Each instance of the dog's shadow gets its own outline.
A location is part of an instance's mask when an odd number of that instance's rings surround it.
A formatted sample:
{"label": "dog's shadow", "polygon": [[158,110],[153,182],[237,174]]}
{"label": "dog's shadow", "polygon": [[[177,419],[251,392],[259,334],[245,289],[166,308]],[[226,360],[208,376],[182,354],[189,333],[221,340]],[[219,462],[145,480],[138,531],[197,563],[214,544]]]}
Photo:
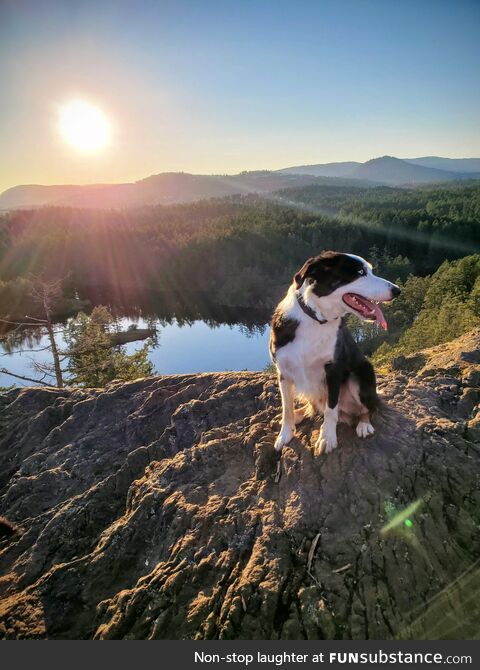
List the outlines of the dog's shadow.
{"label": "dog's shadow", "polygon": [[323,422],[323,416],[319,414],[306,417],[296,425],[294,438],[279,452],[275,452],[275,467],[278,468],[277,463],[293,458],[313,460],[318,466],[331,462],[341,463],[345,462],[350,466],[354,466],[354,461],[363,462],[368,462],[378,456],[391,458],[404,449],[414,447],[415,443],[422,440],[421,432],[417,428],[414,418],[406,415],[394,407],[382,402],[380,408],[371,416],[371,422],[375,430],[374,434],[364,438],[358,437],[356,433],[356,422],[347,423],[339,422],[337,428],[338,446],[329,453],[318,453],[315,447]]}

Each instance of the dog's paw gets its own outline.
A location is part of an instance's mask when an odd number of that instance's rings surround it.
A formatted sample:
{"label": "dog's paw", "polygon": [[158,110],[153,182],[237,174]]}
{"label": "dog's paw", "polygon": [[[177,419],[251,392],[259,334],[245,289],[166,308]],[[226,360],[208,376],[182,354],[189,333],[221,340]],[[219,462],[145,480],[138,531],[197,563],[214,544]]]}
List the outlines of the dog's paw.
{"label": "dog's paw", "polygon": [[294,435],[294,429],[290,427],[283,427],[280,432],[276,439],[274,447],[277,452],[281,451],[284,446],[290,442]]}
{"label": "dog's paw", "polygon": [[336,429],[334,431],[324,430],[324,427],[322,426],[319,437],[315,445],[315,455],[319,456],[324,453],[330,453],[336,448],[338,444],[337,440]]}
{"label": "dog's paw", "polygon": [[316,456],[320,456],[324,453],[329,453],[333,451],[337,446],[337,439],[332,439],[328,440],[328,439],[320,437],[315,444],[315,448],[314,452]]}
{"label": "dog's paw", "polygon": [[361,421],[357,424],[356,431],[357,436],[361,438],[365,438],[371,435],[375,432],[374,428],[369,422],[365,422]]}

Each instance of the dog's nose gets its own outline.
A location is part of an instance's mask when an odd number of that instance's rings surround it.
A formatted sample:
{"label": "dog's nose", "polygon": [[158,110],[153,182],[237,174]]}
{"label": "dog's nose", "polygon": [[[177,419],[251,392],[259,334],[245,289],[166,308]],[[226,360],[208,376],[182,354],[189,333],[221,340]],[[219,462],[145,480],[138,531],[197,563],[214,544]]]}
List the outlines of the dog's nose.
{"label": "dog's nose", "polygon": [[391,288],[392,298],[394,298],[400,295],[401,291],[401,289],[396,285],[392,285]]}

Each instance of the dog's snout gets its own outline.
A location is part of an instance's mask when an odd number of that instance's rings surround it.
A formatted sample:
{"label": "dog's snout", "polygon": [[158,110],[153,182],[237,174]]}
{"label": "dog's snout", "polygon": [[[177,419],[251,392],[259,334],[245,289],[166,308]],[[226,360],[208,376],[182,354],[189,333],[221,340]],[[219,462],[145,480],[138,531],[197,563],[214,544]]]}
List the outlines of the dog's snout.
{"label": "dog's snout", "polygon": [[392,284],[391,289],[392,298],[398,297],[401,293],[401,289],[396,285]]}

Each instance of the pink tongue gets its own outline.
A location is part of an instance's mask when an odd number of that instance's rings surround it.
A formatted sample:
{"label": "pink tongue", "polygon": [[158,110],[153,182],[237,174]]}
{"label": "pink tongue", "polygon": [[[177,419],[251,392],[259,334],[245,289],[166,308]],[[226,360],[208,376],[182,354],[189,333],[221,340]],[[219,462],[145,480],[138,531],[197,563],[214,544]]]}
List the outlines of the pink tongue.
{"label": "pink tongue", "polygon": [[388,327],[387,322],[385,318],[383,313],[380,308],[376,303],[371,303],[373,308],[375,312],[376,318],[377,323],[381,326],[382,329],[386,331]]}

